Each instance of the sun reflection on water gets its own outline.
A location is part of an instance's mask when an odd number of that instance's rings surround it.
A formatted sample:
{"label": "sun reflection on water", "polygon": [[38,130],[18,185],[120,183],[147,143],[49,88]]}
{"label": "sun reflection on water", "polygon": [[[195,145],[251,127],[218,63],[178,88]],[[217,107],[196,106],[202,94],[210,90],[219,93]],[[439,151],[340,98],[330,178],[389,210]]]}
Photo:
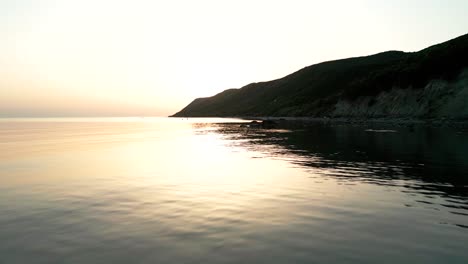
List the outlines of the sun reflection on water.
{"label": "sun reflection on water", "polygon": [[[438,261],[445,253],[463,259],[467,254],[454,249],[468,240],[460,231],[466,221],[466,208],[462,207],[466,197],[451,184],[429,177],[421,180],[419,162],[363,159],[364,155],[373,149],[343,148],[343,142],[335,142],[336,138],[327,138],[331,133],[327,129],[318,141],[310,139],[312,131],[247,129],[238,123],[201,120],[155,120],[151,122],[27,122],[10,125],[1,124],[0,141],[3,150],[0,159],[0,238],[8,243],[0,247],[0,255],[15,259],[8,247],[23,250],[21,255],[32,256],[36,244],[45,245],[38,251],[44,255],[51,248],[58,249],[51,256],[58,258],[74,256],[81,262],[89,262],[101,252],[108,252],[108,260],[130,260],[125,257],[139,255],[151,260],[189,262],[289,262],[308,262],[313,259],[336,262],[351,256],[375,260],[387,253],[397,260],[403,260],[402,256],[430,254]],[[100,249],[96,253],[82,254],[89,246]]]}

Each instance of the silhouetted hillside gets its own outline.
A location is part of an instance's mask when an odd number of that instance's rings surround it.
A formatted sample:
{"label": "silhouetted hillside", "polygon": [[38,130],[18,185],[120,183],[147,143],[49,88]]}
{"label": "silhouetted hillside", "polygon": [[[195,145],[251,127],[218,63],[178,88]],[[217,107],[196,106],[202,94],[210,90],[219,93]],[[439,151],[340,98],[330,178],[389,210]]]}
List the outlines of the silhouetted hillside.
{"label": "silhouetted hillside", "polygon": [[438,117],[445,116],[459,118],[468,118],[468,96],[467,77],[461,73],[468,67],[468,34],[411,54],[398,51],[390,51],[368,56],[325,62],[304,68],[283,78],[267,82],[253,83],[238,89],[229,89],[212,97],[196,99],[174,116],[179,117],[235,116],[306,116],[399,117]]}

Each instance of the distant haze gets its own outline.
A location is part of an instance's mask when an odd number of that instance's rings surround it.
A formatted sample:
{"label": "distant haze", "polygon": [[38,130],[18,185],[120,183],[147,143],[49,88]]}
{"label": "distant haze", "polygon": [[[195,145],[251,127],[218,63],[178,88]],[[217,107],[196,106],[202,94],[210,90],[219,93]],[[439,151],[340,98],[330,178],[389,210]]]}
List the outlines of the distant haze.
{"label": "distant haze", "polygon": [[0,116],[163,116],[175,113],[195,98],[210,96],[229,88],[238,88],[251,82],[264,81],[279,78],[312,64],[328,60],[372,54],[388,50],[416,51],[437,43],[468,33],[468,0],[407,0],[305,1],[241,0],[234,1],[180,0],[163,1],[59,0],[2,0],[0,4]]}

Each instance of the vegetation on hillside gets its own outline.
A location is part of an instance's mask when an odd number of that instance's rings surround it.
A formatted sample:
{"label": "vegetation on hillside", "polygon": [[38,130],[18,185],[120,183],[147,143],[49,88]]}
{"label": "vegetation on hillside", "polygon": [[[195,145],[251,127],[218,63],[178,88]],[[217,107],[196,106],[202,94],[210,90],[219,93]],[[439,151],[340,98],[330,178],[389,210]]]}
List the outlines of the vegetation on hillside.
{"label": "vegetation on hillside", "polygon": [[404,89],[422,89],[432,80],[454,80],[468,65],[468,34],[444,43],[433,46],[418,52],[408,53],[397,51],[388,51],[374,55],[326,62],[321,63],[304,68],[283,78],[267,82],[253,83],[238,89],[230,89],[222,92],[212,97],[196,99],[182,110],[174,115],[180,117],[234,116],[322,116],[327,114],[339,100],[353,101],[362,96],[373,96],[396,87]]}

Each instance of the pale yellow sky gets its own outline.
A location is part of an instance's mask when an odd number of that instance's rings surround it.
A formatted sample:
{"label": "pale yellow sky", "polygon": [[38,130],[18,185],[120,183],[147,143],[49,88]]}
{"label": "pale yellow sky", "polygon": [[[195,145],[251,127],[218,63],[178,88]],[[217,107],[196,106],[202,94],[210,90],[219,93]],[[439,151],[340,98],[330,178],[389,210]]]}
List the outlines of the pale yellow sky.
{"label": "pale yellow sky", "polygon": [[197,97],[210,96],[228,88],[238,88],[252,82],[276,79],[309,65],[327,60],[371,54],[387,50],[414,51],[468,33],[468,1],[456,0],[436,0],[392,1],[376,0],[334,1],[292,0],[283,1],[243,0],[232,1],[212,0],[131,1],[103,0],[1,0],[0,5],[0,116],[127,116],[154,115],[165,116],[176,112]]}

